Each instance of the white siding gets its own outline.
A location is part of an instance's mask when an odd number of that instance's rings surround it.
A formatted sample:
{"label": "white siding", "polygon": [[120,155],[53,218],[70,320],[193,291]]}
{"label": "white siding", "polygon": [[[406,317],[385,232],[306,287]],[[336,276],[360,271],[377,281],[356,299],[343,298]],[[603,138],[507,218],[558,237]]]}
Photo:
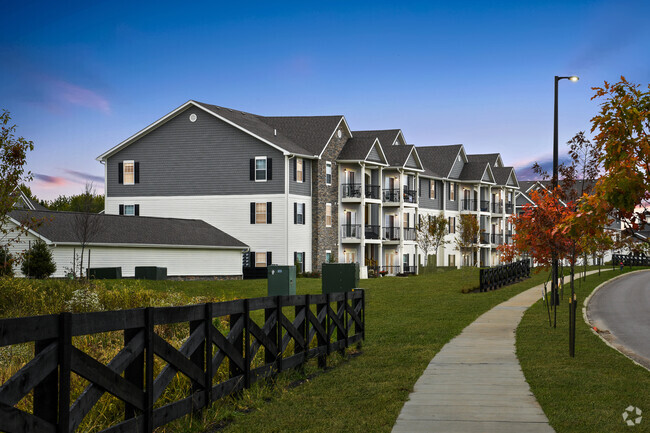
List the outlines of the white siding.
{"label": "white siding", "polygon": [[[304,266],[306,271],[311,272],[312,268],[312,207],[311,198],[306,196],[290,195],[289,198],[290,202],[289,231],[289,251],[291,264],[293,264],[293,252],[304,252],[306,257]],[[293,209],[295,202],[305,204],[305,224],[294,224]],[[274,262],[276,261],[274,255]]]}

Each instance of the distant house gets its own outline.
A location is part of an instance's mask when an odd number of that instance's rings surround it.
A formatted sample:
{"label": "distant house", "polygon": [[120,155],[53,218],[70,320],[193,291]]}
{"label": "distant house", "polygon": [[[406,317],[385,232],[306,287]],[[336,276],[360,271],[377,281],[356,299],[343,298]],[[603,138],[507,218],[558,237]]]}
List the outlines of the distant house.
{"label": "distant house", "polygon": [[[193,277],[227,279],[242,279],[242,253],[248,249],[246,244],[201,220],[148,217],[131,217],[115,215],[95,214],[92,218],[98,218],[100,222],[96,235],[87,243],[83,267],[121,267],[123,277],[133,277],[135,266],[151,266],[166,267],[169,277]],[[64,277],[72,269],[74,252],[80,253],[77,213],[33,209],[29,200],[23,200],[23,206],[19,203],[10,214],[9,224],[16,227],[23,221],[33,219],[41,221],[40,225],[21,236],[19,241],[9,246],[9,250],[15,257],[29,247],[29,243],[41,239],[51,248],[57,267],[54,277]],[[18,275],[22,275],[18,265],[15,270]]]}

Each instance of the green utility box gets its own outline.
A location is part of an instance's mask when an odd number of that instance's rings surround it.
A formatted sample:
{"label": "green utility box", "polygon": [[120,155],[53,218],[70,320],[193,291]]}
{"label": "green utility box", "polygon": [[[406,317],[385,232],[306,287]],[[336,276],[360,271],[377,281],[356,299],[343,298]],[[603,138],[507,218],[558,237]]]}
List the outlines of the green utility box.
{"label": "green utility box", "polygon": [[163,267],[143,266],[136,266],[135,269],[135,279],[160,280],[167,280],[167,268]]}
{"label": "green utility box", "polygon": [[296,294],[296,266],[268,265],[268,296],[273,296],[280,295],[284,296]]}
{"label": "green utility box", "polygon": [[122,272],[121,267],[105,267],[103,268],[88,268],[88,274],[89,278],[96,279],[122,279]]}
{"label": "green utility box", "polygon": [[359,281],[359,263],[322,263],[322,293],[325,294],[329,293],[350,291],[354,288],[358,287]]}

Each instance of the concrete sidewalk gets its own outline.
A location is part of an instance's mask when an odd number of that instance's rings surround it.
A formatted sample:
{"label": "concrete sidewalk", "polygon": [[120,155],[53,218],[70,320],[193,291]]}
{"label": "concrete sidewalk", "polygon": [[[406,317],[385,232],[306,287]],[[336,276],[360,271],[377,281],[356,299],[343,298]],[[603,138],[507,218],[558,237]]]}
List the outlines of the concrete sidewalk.
{"label": "concrete sidewalk", "polygon": [[515,331],[525,310],[541,298],[542,286],[536,286],[495,307],[481,316],[441,349],[430,363],[416,383],[395,424],[392,432],[450,432],[549,433],[554,432],[526,382],[515,353]]}

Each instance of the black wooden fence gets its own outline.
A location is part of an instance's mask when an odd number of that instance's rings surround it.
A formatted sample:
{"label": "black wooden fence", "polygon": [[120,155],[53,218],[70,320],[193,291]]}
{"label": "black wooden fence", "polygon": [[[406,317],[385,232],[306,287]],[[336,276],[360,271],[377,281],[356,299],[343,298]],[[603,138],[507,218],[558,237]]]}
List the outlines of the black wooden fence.
{"label": "black wooden fence", "polygon": [[511,284],[519,280],[530,276],[530,260],[522,260],[509,264],[488,268],[480,268],[480,292],[485,292],[489,290],[493,290],[503,286]]}
{"label": "black wooden fence", "polygon": [[614,269],[622,263],[626,266],[650,266],[650,256],[635,255],[627,254],[629,255],[613,254],[612,257],[612,265]]}
{"label": "black wooden fence", "polygon": [[[148,432],[187,414],[200,412],[215,400],[248,387],[256,381],[302,364],[311,358],[318,357],[319,366],[324,367],[328,353],[341,350],[365,338],[365,299],[363,290],[357,289],[351,292],[313,295],[275,296],[178,307],[151,308],[75,314],[68,313],[0,320],[0,347],[35,342],[35,357],[0,386],[0,432],[74,432],[106,391],[124,402],[124,420],[102,432]],[[123,330],[125,347],[105,365],[73,345],[72,337]],[[192,384],[191,395],[163,405],[154,406],[178,372],[189,378]],[[154,326],[189,323],[189,336],[178,350],[154,331]],[[73,372],[91,383],[71,404],[70,377]],[[14,406],[33,390],[33,413],[28,413]],[[215,373],[227,359],[228,378],[215,384]],[[229,332],[222,332],[213,325],[228,317]],[[164,367],[154,378],[154,355],[163,361]],[[261,348],[264,353],[264,362],[252,363]],[[292,322],[283,311],[283,307],[290,307]],[[262,315],[264,311],[264,324],[256,323]],[[287,347],[292,340],[294,344],[293,352]]]}

